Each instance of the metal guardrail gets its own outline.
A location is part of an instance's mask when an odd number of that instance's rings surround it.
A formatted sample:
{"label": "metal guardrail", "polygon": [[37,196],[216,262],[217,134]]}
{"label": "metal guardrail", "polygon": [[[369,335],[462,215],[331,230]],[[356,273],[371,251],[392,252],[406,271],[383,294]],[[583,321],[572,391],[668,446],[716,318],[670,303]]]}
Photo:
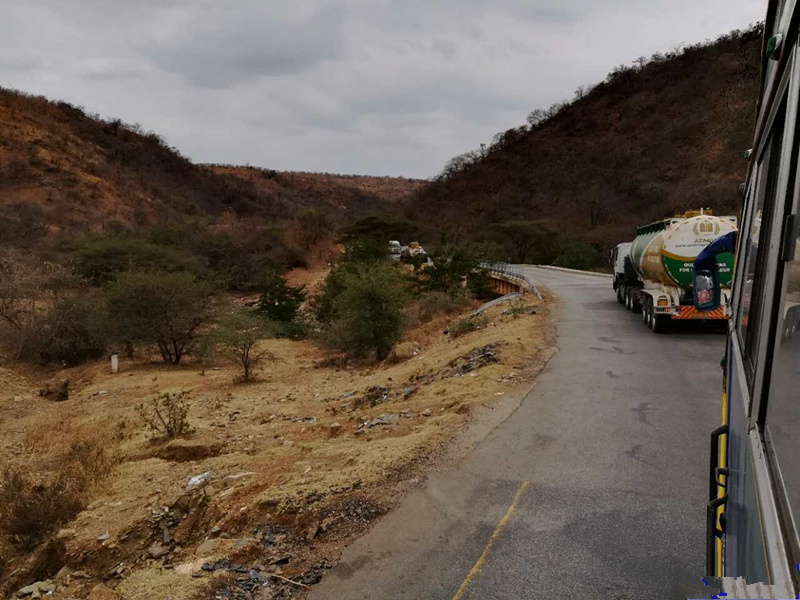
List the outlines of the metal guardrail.
{"label": "metal guardrail", "polygon": [[500,274],[512,279],[515,279],[526,284],[541,301],[542,297],[535,283],[524,274],[522,265],[517,265],[508,263],[498,262],[493,263],[491,262],[483,261],[479,263],[480,267],[494,273]]}

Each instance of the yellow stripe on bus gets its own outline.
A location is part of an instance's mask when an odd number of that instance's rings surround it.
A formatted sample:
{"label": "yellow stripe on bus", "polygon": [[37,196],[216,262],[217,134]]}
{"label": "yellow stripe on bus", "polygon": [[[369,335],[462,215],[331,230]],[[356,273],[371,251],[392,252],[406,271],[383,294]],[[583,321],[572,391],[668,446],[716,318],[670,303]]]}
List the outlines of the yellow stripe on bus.
{"label": "yellow stripe on bus", "polygon": [[[722,539],[717,537],[715,541],[716,547],[716,570],[715,574],[718,578],[723,576],[722,567],[722,556],[723,548]],[[725,374],[723,374],[722,411],[722,425],[727,424],[727,396],[726,389],[727,383]],[[726,466],[726,448],[727,434],[720,436],[719,457],[719,466],[723,468]],[[720,518],[723,513],[724,507],[720,505],[717,510],[715,527],[719,523]],[[717,485],[717,498],[724,496],[724,488]],[[724,475],[720,475],[720,479],[724,485],[726,479]]]}

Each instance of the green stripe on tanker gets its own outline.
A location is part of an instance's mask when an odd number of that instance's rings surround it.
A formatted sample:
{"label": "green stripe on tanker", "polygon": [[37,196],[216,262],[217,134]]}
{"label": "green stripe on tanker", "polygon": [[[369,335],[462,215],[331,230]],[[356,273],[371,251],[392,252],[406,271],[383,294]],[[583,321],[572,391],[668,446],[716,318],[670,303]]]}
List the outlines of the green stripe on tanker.
{"label": "green stripe on tanker", "polygon": [[[685,288],[692,286],[693,261],[703,248],[723,235],[736,230],[736,217],[718,217],[706,214],[697,216],[672,218],[639,228],[631,249],[631,256],[634,267],[642,280],[648,280],[658,282],[664,285]],[[724,254],[719,257],[720,283],[724,286],[729,285],[732,277],[733,255]]]}
{"label": "green stripe on tanker", "polygon": [[[672,280],[680,287],[691,287],[692,283],[693,266],[694,258],[671,256],[663,252],[662,261],[664,269],[669,275]],[[729,253],[725,253],[718,256],[718,265],[720,277],[720,284],[723,286],[729,286],[732,278],[733,254]]]}

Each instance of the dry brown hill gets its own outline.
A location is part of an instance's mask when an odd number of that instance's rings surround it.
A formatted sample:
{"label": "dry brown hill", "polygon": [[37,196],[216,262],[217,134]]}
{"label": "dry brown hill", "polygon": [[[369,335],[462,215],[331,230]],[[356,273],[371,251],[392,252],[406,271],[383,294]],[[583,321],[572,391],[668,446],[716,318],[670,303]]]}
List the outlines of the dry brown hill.
{"label": "dry brown hill", "polygon": [[42,97],[0,88],[0,219],[6,223],[0,234],[11,235],[27,228],[44,228],[50,231],[99,230],[113,220],[133,229],[195,215],[213,219],[228,213],[257,221],[260,217],[272,224],[292,218],[303,208],[318,208],[339,221],[381,212],[425,183],[401,178],[379,178],[300,173],[281,173],[264,169],[193,164],[156,133],[143,131],[139,125],[129,125],[118,119],[105,119],[65,102],[52,102]]}
{"label": "dry brown hill", "polygon": [[207,165],[212,171],[219,174],[237,177],[253,184],[258,191],[266,195],[284,199],[294,205],[310,208],[326,207],[338,211],[346,211],[356,216],[362,216],[369,213],[396,210],[390,205],[404,203],[414,194],[429,183],[423,180],[395,177],[386,177],[300,172],[283,172],[249,166],[221,165]]}
{"label": "dry brown hill", "polygon": [[282,174],[301,185],[316,186],[320,185],[333,186],[355,189],[367,194],[372,194],[391,203],[401,203],[409,199],[410,195],[426,186],[428,181],[401,177],[375,176],[342,175],[323,173],[293,172],[287,172]]}
{"label": "dry brown hill", "polygon": [[738,186],[747,173],[742,153],[750,147],[759,77],[761,29],[756,27],[722,36],[714,43],[690,46],[674,52],[637,61],[634,67],[619,66],[595,87],[579,90],[574,101],[531,113],[528,124],[497,135],[489,148],[454,158],[431,185],[421,190],[408,206],[408,215],[423,222],[443,223],[484,244],[485,251],[503,259],[513,251],[503,240],[500,223],[523,220],[543,222],[542,227],[550,232],[548,245],[533,248],[527,260],[551,261],[571,243],[589,244],[595,248],[595,262],[612,245],[633,238],[636,226],[691,208],[710,207],[719,213],[736,213],[740,201]]}

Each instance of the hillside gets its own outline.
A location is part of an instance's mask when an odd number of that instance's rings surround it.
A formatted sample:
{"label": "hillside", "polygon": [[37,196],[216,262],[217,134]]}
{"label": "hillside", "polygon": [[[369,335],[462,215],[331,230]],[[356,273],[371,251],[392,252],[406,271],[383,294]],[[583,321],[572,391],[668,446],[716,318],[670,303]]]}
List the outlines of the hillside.
{"label": "hillside", "polygon": [[448,223],[450,228],[481,244],[485,253],[502,259],[515,253],[508,234],[521,221],[533,221],[543,234],[527,251],[526,260],[552,262],[572,244],[590,244],[595,250],[595,263],[614,244],[632,239],[636,226],[692,208],[709,206],[719,214],[736,214],[740,200],[737,188],[747,173],[742,153],[750,147],[758,88],[761,31],[758,27],[720,37],[715,43],[697,45],[638,61],[634,67],[619,66],[599,85],[578,91],[574,101],[531,113],[528,124],[497,135],[490,147],[454,158],[432,185],[421,190],[408,205],[408,215],[422,222]]}
{"label": "hillside", "polygon": [[400,204],[409,199],[412,194],[427,185],[427,181],[404,178],[330,174],[326,173],[282,172],[248,166],[218,165],[207,165],[213,173],[238,178],[253,185],[258,192],[266,196],[286,201],[291,205],[307,208],[327,208],[339,212],[346,211],[354,216],[362,216],[371,212],[390,211],[395,209],[391,205]]}
{"label": "hillside", "polygon": [[56,102],[0,87],[0,215],[6,225],[0,233],[6,239],[34,227],[51,232],[100,230],[114,220],[134,230],[158,223],[179,221],[188,216],[201,216],[213,220],[230,212],[251,222],[265,221],[272,225],[293,218],[303,208],[317,208],[329,215],[333,223],[384,211],[424,182],[402,179],[284,173],[246,167],[238,168],[193,164],[156,133],[144,131],[139,124],[129,125],[118,119],[105,119],[65,102]]}

